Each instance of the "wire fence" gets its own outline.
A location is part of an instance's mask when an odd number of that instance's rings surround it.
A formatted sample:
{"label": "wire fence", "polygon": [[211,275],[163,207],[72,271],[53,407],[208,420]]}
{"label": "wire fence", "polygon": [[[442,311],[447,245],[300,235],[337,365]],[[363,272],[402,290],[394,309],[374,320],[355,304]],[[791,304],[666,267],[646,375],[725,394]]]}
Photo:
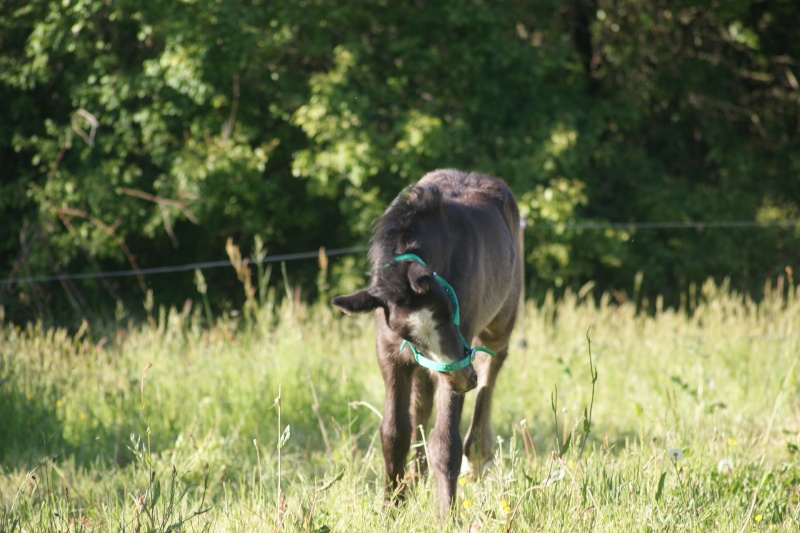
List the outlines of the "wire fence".
{"label": "wire fence", "polygon": [[[282,254],[267,256],[260,261],[248,258],[235,263],[230,260],[223,260],[157,267],[86,273],[48,275],[14,278],[0,279],[0,285],[11,283],[19,283],[42,282],[104,278],[125,277],[140,275],[159,274],[189,271],[197,269],[201,270],[225,267],[229,267],[235,264],[241,264],[272,263],[315,258],[319,257],[320,251],[303,252]],[[367,245],[362,245],[323,251],[325,255],[330,257],[366,251]]]}
{"label": "wire fence", "polygon": [[[728,221],[673,221],[618,223],[609,222],[539,223],[525,226],[527,230],[536,229],[568,229],[594,231],[617,230],[657,230],[661,229],[680,230],[733,229],[791,228],[800,225],[800,220],[779,220],[771,221],[732,220]],[[228,267],[234,264],[229,259],[178,265],[98,272],[53,274],[0,279],[0,286],[18,283],[43,283],[47,282],[135,276],[170,273]],[[271,255],[266,256],[259,261],[254,259],[244,259],[238,264],[275,263],[319,258],[321,253],[329,257],[365,252],[368,248],[365,244],[333,249]]]}
{"label": "wire fence", "polygon": [[[571,229],[592,230],[644,230],[667,229],[692,229],[696,230],[713,229],[735,229],[740,228],[763,229],[771,227],[777,227],[781,228],[794,227],[800,224],[800,220],[778,220],[774,221],[674,221],[652,222],[622,223],[563,223],[562,227]],[[534,225],[533,228],[548,227],[558,227],[557,223],[544,226]]]}

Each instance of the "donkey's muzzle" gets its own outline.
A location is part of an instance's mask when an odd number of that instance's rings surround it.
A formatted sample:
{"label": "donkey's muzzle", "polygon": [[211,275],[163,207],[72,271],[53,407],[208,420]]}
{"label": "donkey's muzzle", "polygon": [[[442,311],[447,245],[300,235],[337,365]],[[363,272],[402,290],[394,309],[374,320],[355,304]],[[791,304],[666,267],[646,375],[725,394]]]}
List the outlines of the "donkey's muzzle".
{"label": "donkey's muzzle", "polygon": [[472,364],[463,369],[450,373],[442,374],[449,383],[453,391],[459,394],[464,394],[476,388],[478,383],[478,376]]}

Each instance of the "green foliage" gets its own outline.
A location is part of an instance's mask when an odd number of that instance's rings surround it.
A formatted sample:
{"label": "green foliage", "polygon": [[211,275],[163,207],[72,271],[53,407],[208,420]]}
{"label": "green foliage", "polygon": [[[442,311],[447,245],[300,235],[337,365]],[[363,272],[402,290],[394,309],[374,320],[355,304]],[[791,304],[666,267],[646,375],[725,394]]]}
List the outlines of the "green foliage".
{"label": "green foliage", "polygon": [[[500,3],[444,1],[396,5],[382,1],[224,2],[205,0],[166,3],[11,0],[0,14],[0,156],[6,172],[0,187],[0,213],[7,222],[0,234],[0,269],[5,277],[132,268],[220,259],[228,238],[245,247],[260,235],[270,253],[304,251],[365,243],[372,220],[401,188],[437,166],[475,169],[504,177],[517,193],[528,224],[526,234],[529,286],[540,300],[551,289],[579,288],[592,279],[598,292],[632,293],[635,274],[644,274],[638,294],[652,302],[658,294],[674,304],[710,275],[757,296],[765,279],[798,267],[799,228],[667,229],[619,228],[599,230],[588,224],[700,220],[796,220],[800,214],[800,148],[796,26],[800,12],[792,2],[756,3],[732,0],[701,10],[690,3],[559,1]],[[0,301],[12,318],[63,318],[65,306],[86,317],[99,308],[138,302],[149,288],[161,303],[181,303],[192,290],[192,277],[149,277],[3,288]],[[363,259],[332,266],[330,285],[348,285],[365,269]],[[209,277],[211,303],[221,306],[232,281],[230,274]],[[299,270],[307,293],[315,290],[313,264]]]}

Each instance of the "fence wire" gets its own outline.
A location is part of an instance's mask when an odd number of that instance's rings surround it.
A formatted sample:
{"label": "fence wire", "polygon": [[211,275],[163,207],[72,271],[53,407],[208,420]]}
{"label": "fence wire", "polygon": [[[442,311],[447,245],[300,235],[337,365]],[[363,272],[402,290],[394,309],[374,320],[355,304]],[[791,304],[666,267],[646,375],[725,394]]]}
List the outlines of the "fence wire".
{"label": "fence wire", "polygon": [[[656,230],[660,229],[681,230],[730,229],[747,229],[790,228],[800,225],[800,220],[752,221],[748,220],[730,221],[672,221],[650,222],[615,223],[608,222],[542,223],[527,225],[525,229],[567,229],[597,231],[612,230]],[[99,272],[54,274],[35,276],[0,279],[0,286],[27,283],[125,277],[141,275],[160,274],[228,267],[234,264],[229,260],[213,261],[167,266]],[[321,250],[314,251],[269,255],[260,260],[262,264],[319,258]],[[357,245],[348,247],[324,250],[324,254],[329,257],[345,255],[362,252],[369,248],[365,245]],[[256,264],[259,260],[245,259],[238,264]]]}

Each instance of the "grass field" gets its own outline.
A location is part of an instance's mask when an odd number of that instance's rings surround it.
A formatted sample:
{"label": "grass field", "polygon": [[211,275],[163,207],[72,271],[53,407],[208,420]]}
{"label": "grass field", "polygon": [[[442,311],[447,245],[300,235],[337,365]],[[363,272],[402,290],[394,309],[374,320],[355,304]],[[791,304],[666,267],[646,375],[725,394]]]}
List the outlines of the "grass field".
{"label": "grass field", "polygon": [[383,469],[377,433],[383,389],[374,354],[373,326],[369,318],[344,318],[323,306],[262,306],[247,315],[220,317],[210,329],[202,325],[202,307],[157,313],[143,326],[116,325],[97,332],[86,325],[75,332],[3,325],[0,346],[0,531],[507,531],[796,531],[800,529],[800,407],[796,377],[800,348],[800,292],[771,287],[759,305],[708,282],[691,314],[661,309],[649,316],[637,314],[633,304],[587,301],[576,293],[540,306],[529,305],[515,338],[525,337],[527,347],[514,349],[500,377],[494,414],[497,437],[495,467],[479,480],[463,479],[452,520],[438,519],[430,478],[412,488],[407,503],[396,508],[383,506]]}

